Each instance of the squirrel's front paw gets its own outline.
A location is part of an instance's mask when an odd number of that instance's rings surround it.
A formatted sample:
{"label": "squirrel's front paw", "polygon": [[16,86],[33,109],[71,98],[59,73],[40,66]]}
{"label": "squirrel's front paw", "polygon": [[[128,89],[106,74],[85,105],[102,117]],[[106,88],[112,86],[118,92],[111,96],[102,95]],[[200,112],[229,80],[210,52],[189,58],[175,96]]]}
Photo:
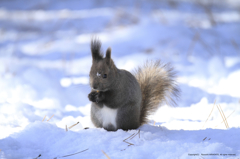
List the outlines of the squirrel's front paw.
{"label": "squirrel's front paw", "polygon": [[88,97],[90,101],[98,103],[99,101],[99,93],[95,92],[91,92],[88,96]]}

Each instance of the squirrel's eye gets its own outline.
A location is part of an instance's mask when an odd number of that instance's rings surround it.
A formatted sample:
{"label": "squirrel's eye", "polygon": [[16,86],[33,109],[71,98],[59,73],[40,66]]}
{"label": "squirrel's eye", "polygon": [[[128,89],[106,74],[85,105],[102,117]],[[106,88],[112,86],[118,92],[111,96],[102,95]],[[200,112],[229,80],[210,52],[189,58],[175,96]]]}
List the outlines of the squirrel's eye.
{"label": "squirrel's eye", "polygon": [[103,78],[107,78],[107,74],[105,74],[104,73]]}

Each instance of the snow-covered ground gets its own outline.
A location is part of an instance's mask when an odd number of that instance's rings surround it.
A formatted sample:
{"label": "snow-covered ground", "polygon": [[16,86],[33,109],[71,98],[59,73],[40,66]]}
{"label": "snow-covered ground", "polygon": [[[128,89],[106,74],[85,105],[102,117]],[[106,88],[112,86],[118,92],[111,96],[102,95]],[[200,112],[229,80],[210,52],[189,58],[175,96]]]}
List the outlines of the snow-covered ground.
{"label": "snow-covered ground", "polygon": [[[213,1],[190,0],[132,1],[122,0],[110,1],[48,0],[29,1],[25,0],[1,0],[0,5],[0,159],[39,158],[45,159],[62,158],[108,158],[134,158],[240,158],[240,24],[240,0]],[[177,107],[173,108],[164,105],[154,115],[150,116],[151,122],[141,127],[137,130],[126,131],[108,132],[103,129],[94,128],[90,120],[90,103],[87,96],[90,91],[88,83],[88,75],[91,65],[90,42],[91,36],[97,36],[102,42],[104,51],[111,45],[112,55],[117,67],[131,71],[148,59],[160,59],[165,63],[170,62],[178,72],[178,80],[182,93]],[[221,108],[227,120],[226,125],[220,113]],[[79,121],[76,126],[66,131],[66,124],[68,128]]]}

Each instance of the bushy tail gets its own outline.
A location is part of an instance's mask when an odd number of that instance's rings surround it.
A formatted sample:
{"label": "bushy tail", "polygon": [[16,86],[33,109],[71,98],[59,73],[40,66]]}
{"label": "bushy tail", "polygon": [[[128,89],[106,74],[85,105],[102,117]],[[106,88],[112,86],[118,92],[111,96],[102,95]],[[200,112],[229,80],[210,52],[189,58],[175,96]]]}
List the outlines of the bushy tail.
{"label": "bushy tail", "polygon": [[147,123],[148,121],[147,117],[151,114],[155,112],[161,105],[162,103],[167,102],[165,103],[172,106],[176,105],[176,101],[174,101],[178,98],[179,92],[175,79],[175,73],[172,68],[168,64],[162,65],[160,61],[152,62],[154,61],[148,61],[143,67],[139,67],[135,72],[135,76],[140,85],[140,86],[142,93],[142,101],[141,110],[140,121],[141,125]]}

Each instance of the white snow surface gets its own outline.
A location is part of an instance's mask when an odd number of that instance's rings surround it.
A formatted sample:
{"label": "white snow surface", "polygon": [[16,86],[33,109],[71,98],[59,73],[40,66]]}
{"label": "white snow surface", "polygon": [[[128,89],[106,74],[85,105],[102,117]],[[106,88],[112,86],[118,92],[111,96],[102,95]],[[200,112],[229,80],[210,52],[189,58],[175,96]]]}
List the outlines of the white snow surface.
{"label": "white snow surface", "polygon": [[[240,4],[238,0],[215,1],[190,0],[134,1],[120,0],[112,1],[44,0],[33,1],[21,0],[12,1],[2,0],[0,4],[0,159],[45,159],[64,158],[68,159],[89,158],[133,158],[157,158],[161,159],[184,158],[240,158],[240,24]],[[102,40],[102,48],[104,52],[108,47],[112,47],[112,57],[118,68],[132,71],[146,61],[160,59],[164,63],[171,63],[177,72],[179,86],[181,90],[181,96],[177,107],[170,107],[163,104],[154,115],[149,116],[150,122],[140,127],[136,130],[109,132],[103,129],[95,128],[90,119],[90,103],[87,96],[90,92],[89,81],[89,73],[92,61],[90,50],[90,39],[95,36]],[[224,115],[227,121],[223,122]],[[71,128],[75,123],[79,124]]]}

